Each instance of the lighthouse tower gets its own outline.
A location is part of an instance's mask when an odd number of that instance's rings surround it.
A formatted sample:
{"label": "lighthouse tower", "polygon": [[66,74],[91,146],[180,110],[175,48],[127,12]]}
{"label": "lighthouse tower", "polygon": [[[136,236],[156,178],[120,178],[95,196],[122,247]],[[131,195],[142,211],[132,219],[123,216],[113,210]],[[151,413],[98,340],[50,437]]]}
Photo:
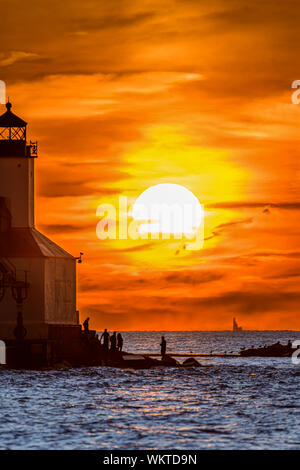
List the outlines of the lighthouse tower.
{"label": "lighthouse tower", "polygon": [[57,335],[61,336],[61,331],[68,332],[78,330],[79,324],[76,308],[76,259],[41,233],[35,228],[34,193],[34,168],[37,155],[37,143],[27,143],[27,123],[12,113],[12,104],[6,103],[6,113],[0,116],[0,340],[23,339],[52,339]]}

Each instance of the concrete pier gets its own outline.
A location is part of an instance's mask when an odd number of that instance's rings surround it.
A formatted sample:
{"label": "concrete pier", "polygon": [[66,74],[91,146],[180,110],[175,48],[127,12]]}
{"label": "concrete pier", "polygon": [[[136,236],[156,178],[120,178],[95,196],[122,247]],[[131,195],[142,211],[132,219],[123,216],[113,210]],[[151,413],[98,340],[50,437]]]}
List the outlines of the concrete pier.
{"label": "concrete pier", "polygon": [[[194,358],[201,357],[241,357],[241,355],[239,354],[213,353],[168,353],[168,356],[173,357],[187,357],[185,358],[192,357],[196,357]],[[158,353],[150,354],[152,353],[145,353],[147,354],[143,354],[143,356],[152,357],[159,357],[162,356]]]}

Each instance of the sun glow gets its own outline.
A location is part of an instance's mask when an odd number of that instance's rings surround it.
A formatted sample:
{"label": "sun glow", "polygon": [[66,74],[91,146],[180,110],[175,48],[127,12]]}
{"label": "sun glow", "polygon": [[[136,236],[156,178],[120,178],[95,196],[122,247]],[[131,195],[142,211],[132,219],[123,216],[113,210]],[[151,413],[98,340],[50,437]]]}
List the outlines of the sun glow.
{"label": "sun glow", "polygon": [[203,210],[197,198],[193,193],[183,186],[176,184],[165,183],[152,186],[143,192],[137,199],[134,204],[132,212],[132,216],[134,220],[144,222],[139,225],[139,233],[156,233],[182,235],[194,234],[200,226],[203,215]]}

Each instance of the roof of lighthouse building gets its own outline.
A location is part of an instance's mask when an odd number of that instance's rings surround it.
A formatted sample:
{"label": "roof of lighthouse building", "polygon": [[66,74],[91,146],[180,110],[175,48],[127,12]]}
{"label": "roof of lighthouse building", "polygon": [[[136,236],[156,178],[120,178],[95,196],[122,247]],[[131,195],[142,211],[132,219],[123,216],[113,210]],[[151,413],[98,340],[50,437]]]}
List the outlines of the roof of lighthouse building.
{"label": "roof of lighthouse building", "polygon": [[74,259],[74,257],[44,235],[34,228],[29,227],[27,228],[12,228],[9,230],[4,232],[0,232],[0,257],[4,257],[11,258],[9,257],[22,258],[28,257],[57,258],[63,258]]}
{"label": "roof of lighthouse building", "polygon": [[24,127],[28,124],[26,122],[17,116],[11,111],[12,106],[13,105],[9,102],[6,103],[6,108],[7,108],[6,112],[0,116],[0,127]]}

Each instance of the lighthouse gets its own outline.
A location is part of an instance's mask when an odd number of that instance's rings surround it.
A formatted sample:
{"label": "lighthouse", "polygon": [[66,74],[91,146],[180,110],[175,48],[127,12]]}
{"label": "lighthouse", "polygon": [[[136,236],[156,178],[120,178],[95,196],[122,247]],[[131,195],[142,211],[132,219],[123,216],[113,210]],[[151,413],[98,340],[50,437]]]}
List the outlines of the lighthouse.
{"label": "lighthouse", "polygon": [[12,112],[12,105],[8,101],[4,114],[0,116],[0,339],[5,341],[38,340],[54,340],[60,337],[71,337],[80,333],[80,328],[76,303],[76,259],[36,229],[35,224],[35,164],[38,155],[37,144],[27,140],[27,123]]}

